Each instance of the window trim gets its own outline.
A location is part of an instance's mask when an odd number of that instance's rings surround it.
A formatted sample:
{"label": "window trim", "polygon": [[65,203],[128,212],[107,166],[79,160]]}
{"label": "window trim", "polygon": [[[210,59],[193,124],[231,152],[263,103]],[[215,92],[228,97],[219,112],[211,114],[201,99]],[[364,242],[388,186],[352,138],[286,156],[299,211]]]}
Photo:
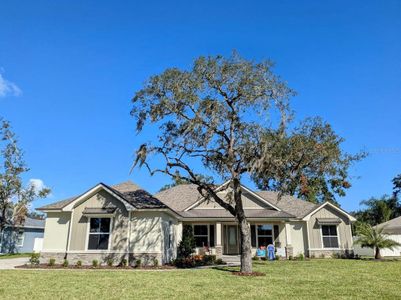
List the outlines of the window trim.
{"label": "window trim", "polygon": [[[322,248],[320,249],[331,250],[337,250],[341,249],[340,245],[340,240],[338,226],[340,224],[321,224],[320,227],[321,242]],[[323,236],[323,226],[335,226],[336,228],[337,240],[338,246],[337,248],[329,247],[324,247]],[[334,237],[332,236],[328,235],[330,236],[328,237]]]}
{"label": "window trim", "polygon": [[[112,233],[113,231],[114,217],[110,216],[89,216],[91,217],[87,217],[87,229],[86,238],[85,245],[86,243],[85,250],[86,251],[101,252],[110,251],[111,247]],[[100,219],[105,218],[109,218],[110,220],[110,225],[108,234],[109,234],[108,246],[107,249],[88,249],[89,245],[89,235],[91,234],[95,235],[96,234],[102,234],[100,233],[90,233],[90,227],[91,219]]]}
{"label": "window trim", "polygon": [[[210,223],[195,223],[197,224],[192,224],[193,233],[194,239],[197,236],[201,237],[205,237],[206,235],[195,235],[194,225],[195,226],[199,226],[198,225],[202,226],[206,226],[207,227],[207,247],[211,248],[210,245]],[[196,248],[202,248],[206,246],[204,246],[196,246]]]}
{"label": "window trim", "polygon": [[[251,225],[255,225],[256,244],[256,249],[259,249],[259,241],[258,226],[263,225],[270,225],[272,228],[272,234],[271,234],[273,245],[274,245],[275,238],[274,233],[274,224],[270,223],[256,223]],[[270,235],[261,235],[261,237],[270,237]],[[252,235],[252,232],[251,233]]]}

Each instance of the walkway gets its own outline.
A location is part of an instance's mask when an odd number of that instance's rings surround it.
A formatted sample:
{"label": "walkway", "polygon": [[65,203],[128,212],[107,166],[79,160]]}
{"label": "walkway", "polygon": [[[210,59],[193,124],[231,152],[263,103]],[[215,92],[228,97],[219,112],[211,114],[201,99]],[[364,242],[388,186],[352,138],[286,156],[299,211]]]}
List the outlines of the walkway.
{"label": "walkway", "polygon": [[28,257],[20,257],[18,258],[0,259],[0,270],[13,269],[17,266],[19,266],[28,263],[29,259]]}

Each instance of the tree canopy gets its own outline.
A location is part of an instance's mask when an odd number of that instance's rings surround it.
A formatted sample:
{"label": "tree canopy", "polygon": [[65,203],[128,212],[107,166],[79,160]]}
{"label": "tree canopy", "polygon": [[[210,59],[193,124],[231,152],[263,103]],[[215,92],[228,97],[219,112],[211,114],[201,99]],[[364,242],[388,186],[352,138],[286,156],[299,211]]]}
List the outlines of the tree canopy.
{"label": "tree canopy", "polygon": [[344,152],[341,148],[344,139],[337,135],[329,124],[325,122],[319,117],[306,119],[297,127],[291,130],[267,130],[262,136],[263,144],[267,149],[266,154],[261,161],[262,165],[258,167],[258,172],[252,173],[252,178],[260,189],[277,191],[283,194],[287,194],[313,202],[322,202],[327,201],[336,202],[336,195],[344,196],[347,189],[351,187],[348,170],[351,164],[363,158],[367,154],[363,152],[353,155]]}
{"label": "tree canopy", "polygon": [[360,204],[364,207],[352,214],[357,218],[359,222],[367,223],[373,226],[387,221],[394,218],[401,216],[401,205],[397,190],[397,178],[400,176],[396,176],[392,181],[394,185],[393,192],[392,196],[385,195],[381,197],[372,197],[369,199],[361,201]]}

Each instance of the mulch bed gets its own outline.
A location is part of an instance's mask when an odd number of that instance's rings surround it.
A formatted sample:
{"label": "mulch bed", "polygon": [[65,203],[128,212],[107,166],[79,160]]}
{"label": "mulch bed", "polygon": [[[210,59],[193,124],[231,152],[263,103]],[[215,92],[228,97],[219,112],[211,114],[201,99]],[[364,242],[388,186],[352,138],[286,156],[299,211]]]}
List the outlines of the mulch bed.
{"label": "mulch bed", "polygon": [[255,277],[260,276],[264,276],[267,274],[260,272],[253,272],[249,273],[241,272],[233,272],[230,274],[238,276]]}
{"label": "mulch bed", "polygon": [[25,265],[17,266],[14,268],[27,269],[87,269],[98,270],[96,269],[105,270],[126,270],[135,269],[154,270],[175,269],[177,267],[169,265],[153,266],[151,266],[131,267],[132,266],[102,266],[94,267],[90,265],[86,265],[78,266],[73,265],[65,267],[61,265],[58,264],[53,266],[49,266],[48,264],[40,264],[36,265],[26,264]]}

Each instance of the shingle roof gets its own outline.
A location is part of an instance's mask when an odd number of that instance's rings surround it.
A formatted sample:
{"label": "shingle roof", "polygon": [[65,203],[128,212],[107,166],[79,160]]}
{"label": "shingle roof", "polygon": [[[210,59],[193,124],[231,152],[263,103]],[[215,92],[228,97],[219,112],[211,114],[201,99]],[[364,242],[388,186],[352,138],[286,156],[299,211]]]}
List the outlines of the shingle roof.
{"label": "shingle roof", "polygon": [[45,220],[38,219],[34,219],[27,217],[29,218],[26,218],[24,223],[24,227],[35,227],[44,228],[45,226]]}
{"label": "shingle roof", "polygon": [[[149,208],[166,208],[166,205],[131,181],[127,181],[125,182],[110,186],[102,183],[101,184],[108,188],[135,207],[140,209]],[[80,195],[66,199],[38,208],[38,210],[56,210],[61,209],[76,200]]]}
{"label": "shingle roof", "polygon": [[[201,198],[201,196],[197,190],[196,185],[190,184],[183,184],[155,194],[155,197],[159,199],[174,210],[180,212],[184,210],[193,204]],[[319,206],[310,202],[304,201],[291,196],[282,196],[278,202],[278,193],[270,191],[258,191],[257,194],[266,200],[280,208],[283,211],[293,216],[301,218],[308,214]]]}
{"label": "shingle roof", "polygon": [[384,228],[383,231],[383,232],[389,234],[401,234],[401,216],[380,224],[375,227]]}
{"label": "shingle roof", "polygon": [[197,201],[201,198],[201,196],[198,191],[196,185],[192,184],[182,184],[155,194],[155,197],[159,199],[168,206],[174,210],[178,212],[184,210]]}
{"label": "shingle roof", "polygon": [[[186,218],[234,218],[227,210],[223,209],[194,209],[187,211],[179,212],[180,215]],[[251,218],[293,218],[294,216],[285,212],[281,211],[272,210],[266,209],[245,209],[245,213],[246,217]]]}
{"label": "shingle roof", "polygon": [[271,191],[258,191],[257,194],[263,198],[274,204],[278,207],[284,211],[293,215],[300,218],[305,216],[312,211],[318,207],[319,205],[296,198],[292,196],[283,195],[279,201],[278,198],[278,193]]}

